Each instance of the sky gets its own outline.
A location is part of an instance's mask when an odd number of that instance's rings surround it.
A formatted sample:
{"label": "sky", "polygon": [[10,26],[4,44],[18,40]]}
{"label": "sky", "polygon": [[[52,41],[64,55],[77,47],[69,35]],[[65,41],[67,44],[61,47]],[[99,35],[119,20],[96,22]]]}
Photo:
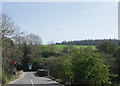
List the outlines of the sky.
{"label": "sky", "polygon": [[12,20],[19,26],[22,31],[24,31],[29,34],[29,33],[33,33],[39,35],[41,38],[43,42],[43,44],[46,44],[50,42],[56,42],[76,40],[93,39],[107,39],[112,38],[110,39],[118,38],[118,3],[116,2],[3,2],[2,4],[2,8],[3,12],[10,16],[11,16]]}

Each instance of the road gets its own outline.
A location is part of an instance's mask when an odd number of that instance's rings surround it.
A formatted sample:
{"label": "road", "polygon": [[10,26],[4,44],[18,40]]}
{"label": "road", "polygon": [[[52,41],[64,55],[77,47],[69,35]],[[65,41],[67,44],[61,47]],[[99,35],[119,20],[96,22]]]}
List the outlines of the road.
{"label": "road", "polygon": [[15,81],[10,84],[6,85],[9,86],[64,86],[62,85],[61,85],[54,81],[48,78],[44,77],[39,77],[36,72],[25,72],[25,75],[21,78]]}

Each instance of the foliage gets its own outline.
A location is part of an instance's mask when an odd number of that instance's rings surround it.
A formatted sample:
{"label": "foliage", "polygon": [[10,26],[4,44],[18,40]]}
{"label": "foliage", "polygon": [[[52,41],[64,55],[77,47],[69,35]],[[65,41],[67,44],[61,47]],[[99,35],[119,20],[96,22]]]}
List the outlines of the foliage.
{"label": "foliage", "polygon": [[45,49],[41,51],[42,57],[46,57],[45,58],[52,56],[57,56],[57,52],[55,50]]}
{"label": "foliage", "polygon": [[22,55],[23,58],[21,58],[22,60],[21,61],[21,65],[23,70],[28,70],[28,63],[31,63],[32,61],[31,57],[29,55],[31,51],[30,52],[30,47],[25,43],[24,42],[22,49],[23,53],[23,57]]}
{"label": "foliage", "polygon": [[41,58],[34,58],[33,61],[33,70],[41,69],[45,68],[44,65],[44,61],[47,59]]}
{"label": "foliage", "polygon": [[114,62],[116,64],[112,65],[115,67],[112,67],[112,72],[118,74],[118,76],[114,78],[113,79],[113,83],[118,83],[119,82],[120,84],[120,58],[116,58]]}
{"label": "foliage", "polygon": [[114,54],[113,55],[114,57],[118,57],[119,59],[120,55],[120,47],[118,47],[118,48]]}
{"label": "foliage", "polygon": [[4,73],[9,75],[11,72],[9,71],[12,71],[13,72],[15,67],[14,66],[13,64],[16,60],[17,64],[17,68],[18,70],[22,69],[26,69],[27,71],[28,67],[28,63],[31,62],[32,62],[32,57],[33,57],[37,56],[38,58],[38,54],[40,57],[40,52],[35,52],[40,50],[34,46],[37,44],[41,44],[41,40],[40,37],[34,34],[31,34],[23,35],[23,32],[19,31],[19,27],[16,26],[8,15],[4,14],[0,14],[2,21],[0,31],[3,33],[0,33],[2,37],[2,48],[3,62],[2,60],[3,64],[3,70],[8,73]]}
{"label": "foliage", "polygon": [[8,82],[7,76],[3,73],[2,76],[2,83],[4,83]]}
{"label": "foliage", "polygon": [[99,53],[95,53],[91,50],[87,49],[89,50],[86,49],[84,50],[80,50],[79,52],[79,50],[74,52],[72,62],[73,68],[72,68],[74,75],[73,75],[75,83],[79,84],[77,83],[79,82],[75,82],[79,80],[82,81],[79,83],[83,83],[87,84],[90,83],[88,84],[95,83],[103,83],[101,82],[105,83],[109,83],[107,82],[111,79],[109,77],[110,75],[109,70],[109,66],[104,64],[103,60],[99,58],[101,57],[100,56]]}
{"label": "foliage", "polygon": [[[2,22],[0,30],[1,30],[2,42],[2,51],[3,59],[2,57],[3,67],[3,73],[2,80],[3,78],[3,83],[5,83],[13,79],[18,77],[14,76],[13,71],[15,71],[14,63],[16,60],[17,64],[17,70],[22,70],[20,69],[28,70],[28,63],[33,63],[33,69],[36,70],[40,68],[45,68],[44,61],[48,61],[48,65],[47,67],[50,71],[50,75],[55,78],[56,78],[57,81],[62,81],[76,85],[76,84],[95,83],[107,83],[110,81],[110,77],[112,78],[113,82],[117,83],[120,82],[120,58],[119,60],[120,54],[120,49],[116,44],[117,40],[92,40],[74,41],[62,42],[63,45],[57,45],[53,44],[47,45],[37,45],[42,43],[41,38],[38,36],[34,34],[27,34],[23,35],[23,33],[19,31],[19,29],[13,22],[10,17],[4,14],[2,16]],[[107,65],[110,65],[110,72],[118,74],[118,77],[113,78],[109,72],[109,66]],[[99,50],[97,51],[93,51],[96,44],[100,44],[95,47]],[[97,52],[102,52],[102,56],[101,55]],[[90,49],[86,48],[88,47],[92,49]],[[99,58],[101,57],[105,57],[103,58]],[[104,43],[100,43],[102,42],[104,42]],[[106,42],[103,41],[108,41]],[[65,52],[67,53],[62,53]],[[0,76],[1,78],[1,73]]]}
{"label": "foliage", "polygon": [[75,48],[71,45],[66,46],[68,47],[64,47],[62,51],[66,53],[71,53]]}
{"label": "foliage", "polygon": [[59,63],[61,65],[60,69],[59,74],[60,79],[62,79],[62,83],[65,83],[70,82],[71,78],[73,78],[72,65],[71,60],[73,59],[69,56],[67,56],[63,59],[65,60],[61,60],[63,61]]}
{"label": "foliage", "polygon": [[98,45],[97,46],[96,48],[101,52],[107,53],[110,54],[114,54],[118,49],[118,45],[114,43],[110,42],[104,42]]}
{"label": "foliage", "polygon": [[50,75],[51,76],[55,78],[58,78],[59,77],[59,73],[61,66],[59,63],[64,59],[61,57],[49,57],[51,58],[47,58],[48,64],[47,70],[48,68]]}
{"label": "foliage", "polygon": [[78,50],[75,50],[73,54],[72,53],[71,57],[69,57],[66,59],[61,63],[62,65],[61,72],[60,70],[61,77],[65,77],[61,79],[65,80],[63,79],[68,78],[69,81],[72,77],[72,81],[71,83],[75,85],[80,84],[95,84],[96,82],[96,84],[100,83],[98,84],[105,83],[109,83],[110,77],[109,77],[110,75],[109,70],[109,66],[104,64],[104,62],[101,58],[100,60],[100,55],[99,53],[95,53],[95,52],[89,49],[82,49]]}
{"label": "foliage", "polygon": [[3,71],[2,76],[2,83],[5,84],[18,78],[18,75],[15,75],[11,74],[13,75],[5,74]]}

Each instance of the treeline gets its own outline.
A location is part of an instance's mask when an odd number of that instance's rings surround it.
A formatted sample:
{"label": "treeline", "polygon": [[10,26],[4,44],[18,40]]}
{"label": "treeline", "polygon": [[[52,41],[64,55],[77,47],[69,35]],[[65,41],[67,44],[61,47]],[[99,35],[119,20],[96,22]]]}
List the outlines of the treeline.
{"label": "treeline", "polygon": [[57,45],[97,45],[103,42],[110,42],[115,43],[119,45],[120,45],[120,41],[116,39],[98,39],[94,40],[90,39],[92,40],[84,40],[70,41],[64,41],[60,43],[54,43]]}

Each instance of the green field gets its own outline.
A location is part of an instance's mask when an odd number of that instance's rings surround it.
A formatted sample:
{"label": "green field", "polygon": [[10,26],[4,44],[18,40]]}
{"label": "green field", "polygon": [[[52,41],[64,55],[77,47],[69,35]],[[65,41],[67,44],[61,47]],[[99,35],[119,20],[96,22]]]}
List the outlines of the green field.
{"label": "green field", "polygon": [[[92,45],[70,45],[76,48],[83,47],[96,47]],[[60,47],[67,47],[69,45],[55,45],[53,46]],[[45,45],[43,46],[48,47],[50,45]]]}
{"label": "green field", "polygon": [[[95,48],[95,46],[91,45],[92,46],[88,45],[70,45],[73,46],[75,48],[87,48],[88,47]],[[60,50],[64,49],[62,48],[69,46],[67,45],[53,45],[56,47]],[[42,45],[45,47],[49,47],[49,45]]]}
{"label": "green field", "polygon": [[[95,46],[83,45],[70,45],[73,46],[74,48],[87,47],[95,47]],[[67,45],[54,45],[59,48],[62,47],[63,48],[69,46]]]}

